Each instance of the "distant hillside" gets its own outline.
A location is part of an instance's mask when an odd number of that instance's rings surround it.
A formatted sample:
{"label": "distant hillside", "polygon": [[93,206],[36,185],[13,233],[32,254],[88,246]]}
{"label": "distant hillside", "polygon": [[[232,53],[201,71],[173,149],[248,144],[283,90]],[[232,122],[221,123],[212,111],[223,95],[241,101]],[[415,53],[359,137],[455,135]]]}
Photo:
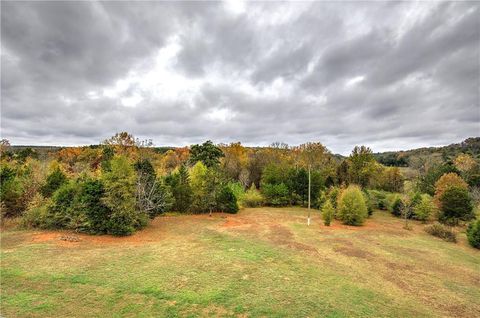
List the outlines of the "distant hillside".
{"label": "distant hillside", "polygon": [[480,159],[480,137],[472,137],[474,138],[469,138],[460,143],[451,144],[447,146],[439,147],[435,147],[421,148],[404,151],[386,152],[374,154],[375,158],[381,163],[388,166],[393,166],[404,167],[408,166],[413,157],[440,157],[446,162],[452,160],[461,153],[467,153],[471,155],[475,158]]}

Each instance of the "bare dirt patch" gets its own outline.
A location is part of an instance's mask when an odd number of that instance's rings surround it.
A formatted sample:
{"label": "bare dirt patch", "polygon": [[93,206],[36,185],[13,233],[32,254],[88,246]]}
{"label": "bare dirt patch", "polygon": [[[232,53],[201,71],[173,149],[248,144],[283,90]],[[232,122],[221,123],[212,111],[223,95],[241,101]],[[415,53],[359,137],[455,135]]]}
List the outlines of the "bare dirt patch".
{"label": "bare dirt patch", "polygon": [[371,253],[357,248],[354,248],[350,246],[339,246],[341,247],[336,247],[335,246],[334,251],[342,254],[349,257],[354,257],[364,259],[373,259],[374,257],[375,256]]}
{"label": "bare dirt patch", "polygon": [[316,248],[306,244],[299,242],[295,241],[293,233],[286,227],[281,225],[276,224],[274,225],[270,225],[269,228],[270,233],[269,237],[270,241],[277,245],[285,246],[292,249],[303,251],[313,252],[317,252]]}

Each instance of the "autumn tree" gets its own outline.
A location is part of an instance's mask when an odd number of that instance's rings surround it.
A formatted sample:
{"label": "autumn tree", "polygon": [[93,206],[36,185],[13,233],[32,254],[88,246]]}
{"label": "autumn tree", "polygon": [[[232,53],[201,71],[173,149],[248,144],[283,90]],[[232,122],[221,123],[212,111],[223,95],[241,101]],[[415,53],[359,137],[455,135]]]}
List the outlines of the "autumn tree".
{"label": "autumn tree", "polygon": [[397,167],[388,167],[384,168],[381,174],[381,188],[386,191],[395,192],[402,192],[404,180],[404,178],[401,173],[399,168]]}
{"label": "autumn tree", "polygon": [[10,147],[10,143],[8,139],[1,139],[0,142],[0,156],[3,156],[5,152],[7,152],[8,151]]}
{"label": "autumn tree", "polygon": [[471,155],[467,154],[461,154],[457,156],[454,162],[455,166],[460,172],[463,177],[468,183],[469,185],[473,186],[480,187],[480,165]]}
{"label": "autumn tree", "polygon": [[368,186],[371,178],[373,174],[373,169],[376,163],[372,152],[369,147],[361,146],[355,146],[351,154],[348,159],[349,161],[349,178],[351,183],[357,184],[363,187]]}
{"label": "autumn tree", "polygon": [[[247,149],[242,146],[240,142],[232,143],[228,145],[221,146],[221,149],[224,154],[222,161],[222,167],[226,173],[232,180],[240,180],[245,187],[248,183],[248,171],[246,168],[248,157]],[[242,179],[241,181],[240,177],[243,172]]]}
{"label": "autumn tree", "polygon": [[115,153],[128,156],[132,156],[136,153],[137,149],[136,139],[132,135],[127,132],[120,132],[111,137],[103,142],[104,145],[112,147],[115,151]]}
{"label": "autumn tree", "polygon": [[437,206],[441,207],[440,197],[442,196],[442,195],[448,188],[453,187],[457,187],[462,188],[466,190],[468,190],[468,185],[458,174],[454,173],[447,173],[443,175],[442,175],[435,184],[435,194],[434,199]]}

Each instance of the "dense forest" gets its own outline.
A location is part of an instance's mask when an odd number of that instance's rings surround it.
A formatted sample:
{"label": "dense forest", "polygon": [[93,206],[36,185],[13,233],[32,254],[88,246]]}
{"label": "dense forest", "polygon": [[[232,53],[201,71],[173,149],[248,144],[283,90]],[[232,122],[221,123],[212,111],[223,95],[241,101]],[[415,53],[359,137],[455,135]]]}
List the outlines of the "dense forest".
{"label": "dense forest", "polygon": [[[123,131],[97,145],[78,147],[14,147],[3,139],[1,145],[1,184],[0,191],[2,218],[19,218],[22,226],[49,229],[65,229],[94,234],[128,235],[146,226],[151,219],[163,213],[208,213],[217,212],[236,213],[241,207],[300,205],[320,209],[327,226],[334,217],[348,225],[361,225],[375,209],[386,210],[399,217],[427,222],[440,221],[436,226],[467,224],[477,217],[480,198],[480,174],[479,151],[480,138],[469,138],[462,143],[440,148],[427,148],[395,153],[374,154],[369,147],[356,146],[348,157],[333,155],[322,143],[308,143],[297,146],[275,143],[268,147],[249,148],[237,143],[215,145],[210,141],[184,148],[154,147],[151,140],[139,140]],[[480,225],[477,220],[469,225],[469,238],[473,246],[479,246]]]}

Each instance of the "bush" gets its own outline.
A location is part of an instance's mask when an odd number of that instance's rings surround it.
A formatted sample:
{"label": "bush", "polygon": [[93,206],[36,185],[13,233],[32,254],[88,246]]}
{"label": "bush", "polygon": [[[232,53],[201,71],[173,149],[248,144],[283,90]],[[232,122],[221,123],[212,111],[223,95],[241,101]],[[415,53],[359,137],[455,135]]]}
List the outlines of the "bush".
{"label": "bush", "polygon": [[49,206],[51,205],[51,200],[44,198],[39,194],[37,193],[29,204],[26,210],[21,219],[20,224],[22,227],[29,228],[46,228],[49,220],[48,213]]}
{"label": "bush", "polygon": [[248,189],[242,197],[241,201],[241,205],[245,207],[257,207],[262,205],[264,201],[264,199],[261,193],[261,192],[256,189],[255,184],[252,183],[251,187]]}
{"label": "bush", "polygon": [[400,197],[396,197],[396,198],[392,205],[391,211],[393,215],[398,217],[402,216],[403,211],[405,207],[405,205],[403,201]]}
{"label": "bush", "polygon": [[217,198],[217,204],[220,211],[233,214],[238,212],[239,208],[237,203],[237,199],[234,194],[232,190],[228,186],[224,186],[221,190]]}
{"label": "bush", "polygon": [[77,183],[73,180],[69,182],[64,184],[56,191],[54,193],[52,197],[52,204],[48,210],[48,222],[43,227],[50,228],[62,228],[75,229],[70,226],[70,222],[74,219],[74,213],[78,212],[76,208],[76,195],[78,191]]}
{"label": "bush", "polygon": [[330,201],[326,201],[322,208],[322,214],[324,222],[324,223],[326,226],[330,226],[332,219],[333,219],[335,210],[334,210],[333,206]]}
{"label": "bush", "polygon": [[289,192],[287,187],[284,183],[276,184],[267,184],[262,184],[262,192],[265,198],[267,204],[274,206],[284,206],[288,205],[289,201]]}
{"label": "bush", "polygon": [[102,201],[102,197],[104,196],[105,192],[104,186],[101,180],[85,179],[80,185],[77,199],[82,210],[88,220],[86,226],[85,231],[92,233],[102,234],[108,232],[108,221],[112,212]]}
{"label": "bush", "polygon": [[413,217],[418,220],[425,222],[427,221],[434,216],[437,210],[436,206],[433,202],[432,198],[427,194],[423,194],[425,195],[421,195],[421,198],[418,204],[416,204],[413,208]]}
{"label": "bush", "polygon": [[327,193],[327,199],[330,200],[331,203],[335,210],[337,208],[337,204],[338,198],[341,192],[341,189],[338,187],[330,187]]}
{"label": "bush", "polygon": [[66,176],[61,170],[58,166],[47,176],[46,182],[42,187],[40,191],[44,197],[49,197],[58,189],[64,184],[68,181]]}
{"label": "bush", "polygon": [[434,236],[438,237],[448,242],[456,242],[456,235],[452,229],[441,224],[437,223],[436,223],[429,226],[425,227],[425,231],[430,234]]}
{"label": "bush", "polygon": [[339,219],[345,224],[352,225],[361,225],[368,216],[368,211],[366,203],[361,189],[357,186],[352,185],[342,191],[339,198],[337,211]]}
{"label": "bush", "polygon": [[368,194],[374,208],[382,210],[387,210],[388,202],[387,204],[386,196],[387,198],[386,192],[377,190],[367,190]]}
{"label": "bush", "polygon": [[474,218],[472,200],[467,190],[461,187],[448,187],[442,194],[439,199],[441,208],[440,207],[439,221],[443,223],[450,224],[458,224],[459,220],[467,221]]}
{"label": "bush", "polygon": [[320,190],[318,195],[317,198],[316,202],[314,202],[313,206],[316,208],[321,209],[327,200],[327,198],[326,191],[322,190]]}
{"label": "bush", "polygon": [[366,191],[362,191],[363,196],[366,203],[367,207],[368,216],[370,216],[374,213],[373,212],[375,206],[373,201],[370,197],[368,192]]}
{"label": "bush", "polygon": [[478,249],[480,249],[480,219],[479,219],[475,221],[471,223],[470,223],[466,231],[467,238],[470,245]]}
{"label": "bush", "polygon": [[242,200],[245,193],[245,190],[242,184],[238,182],[230,182],[229,181],[228,186],[235,196],[237,200],[237,202],[241,207],[242,203]]}

